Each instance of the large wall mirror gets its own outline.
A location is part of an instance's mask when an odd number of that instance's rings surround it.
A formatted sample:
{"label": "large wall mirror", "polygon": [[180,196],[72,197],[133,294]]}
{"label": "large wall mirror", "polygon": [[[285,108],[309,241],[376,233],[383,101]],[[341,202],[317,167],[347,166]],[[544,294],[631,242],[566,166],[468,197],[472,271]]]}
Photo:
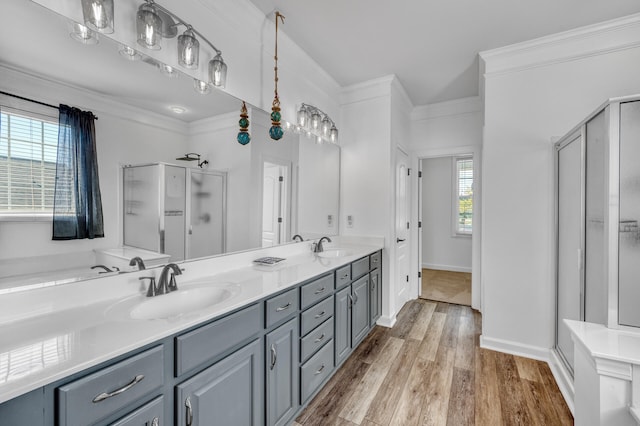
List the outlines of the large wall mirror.
{"label": "large wall mirror", "polygon": [[[98,275],[89,267],[106,262],[95,254],[127,245],[165,253],[162,261],[179,261],[288,243],[296,233],[306,238],[338,234],[340,149],[337,145],[321,143],[290,131],[279,141],[270,140],[268,130],[271,125],[268,113],[248,104],[251,142],[242,146],[236,141],[242,101],[214,88],[207,94],[197,93],[193,79],[177,70],[172,77],[157,61],[146,57],[130,60],[120,53],[124,46],[99,33],[98,44],[82,44],[70,37],[72,21],[34,2],[21,0],[2,0],[1,12],[7,19],[0,29],[0,90],[52,104],[62,103],[93,111],[97,116],[96,135],[106,237],[93,240],[51,241],[51,222],[45,217],[14,217],[0,213],[0,290],[17,285],[83,279]],[[6,95],[0,95],[0,109],[25,112],[36,107]],[[199,161],[179,160],[191,153],[200,154]],[[229,64],[229,74],[239,64]]]}

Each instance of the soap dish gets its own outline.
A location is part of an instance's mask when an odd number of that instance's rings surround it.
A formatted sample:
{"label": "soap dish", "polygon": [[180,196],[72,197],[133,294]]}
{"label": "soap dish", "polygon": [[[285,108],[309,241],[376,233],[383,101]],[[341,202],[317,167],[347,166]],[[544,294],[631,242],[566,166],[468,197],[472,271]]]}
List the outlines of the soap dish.
{"label": "soap dish", "polygon": [[259,264],[264,265],[274,265],[280,262],[285,260],[284,258],[272,257],[261,257],[263,258],[256,259],[252,262]]}

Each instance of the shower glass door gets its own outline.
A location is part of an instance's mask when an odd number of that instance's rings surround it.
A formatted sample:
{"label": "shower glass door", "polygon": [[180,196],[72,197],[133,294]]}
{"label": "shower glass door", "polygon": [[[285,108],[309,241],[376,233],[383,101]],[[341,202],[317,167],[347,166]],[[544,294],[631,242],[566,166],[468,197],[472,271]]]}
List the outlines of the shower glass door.
{"label": "shower glass door", "polygon": [[226,173],[220,172],[209,172],[189,169],[189,221],[187,225],[187,258],[191,259],[220,254],[225,252],[226,191]]}

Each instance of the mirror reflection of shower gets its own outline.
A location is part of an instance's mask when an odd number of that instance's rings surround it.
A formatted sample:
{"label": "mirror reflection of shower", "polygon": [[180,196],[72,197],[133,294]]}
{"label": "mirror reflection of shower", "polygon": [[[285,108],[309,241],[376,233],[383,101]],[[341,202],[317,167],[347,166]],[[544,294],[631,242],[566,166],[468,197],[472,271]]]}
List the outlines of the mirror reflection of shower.
{"label": "mirror reflection of shower", "polygon": [[188,153],[181,157],[177,157],[176,160],[183,161],[197,161],[198,163],[198,167],[203,168],[203,166],[208,164],[210,163],[206,160],[199,161],[201,160],[201,158],[200,154],[196,153]]}

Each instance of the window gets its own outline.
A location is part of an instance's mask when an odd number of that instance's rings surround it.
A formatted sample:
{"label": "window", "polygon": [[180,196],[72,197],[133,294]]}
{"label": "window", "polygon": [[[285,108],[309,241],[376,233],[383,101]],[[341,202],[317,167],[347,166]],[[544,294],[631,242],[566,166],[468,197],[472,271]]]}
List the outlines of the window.
{"label": "window", "polygon": [[54,193],[58,136],[58,123],[56,118],[2,106],[0,113],[0,215],[32,216],[43,215],[51,215],[53,211]]}
{"label": "window", "polygon": [[454,212],[455,234],[471,235],[472,231],[473,201],[473,159],[470,157],[460,157],[455,159],[455,164],[454,171],[455,175],[454,180],[455,184],[454,187],[455,191],[454,198]]}

